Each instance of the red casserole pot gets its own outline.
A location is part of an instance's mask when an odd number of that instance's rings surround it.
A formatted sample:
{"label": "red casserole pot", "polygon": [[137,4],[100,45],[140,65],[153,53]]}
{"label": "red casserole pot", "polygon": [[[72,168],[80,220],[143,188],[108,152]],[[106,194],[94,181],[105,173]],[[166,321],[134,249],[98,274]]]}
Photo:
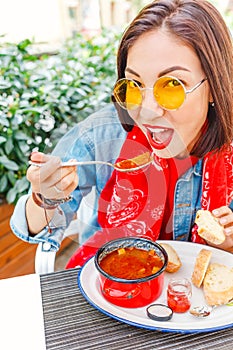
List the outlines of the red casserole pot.
{"label": "red casserole pot", "polygon": [[[161,295],[164,284],[164,271],[168,262],[168,257],[166,252],[163,247],[156,243],[147,239],[135,237],[127,237],[110,241],[100,248],[97,252],[94,259],[95,265],[99,273],[100,289],[105,299],[114,304],[122,307],[133,308],[145,306],[153,302]],[[100,267],[100,263],[103,258],[110,253],[121,248],[129,248],[133,247],[149,251],[154,250],[156,254],[160,257],[163,263],[161,269],[154,274],[142,278],[134,279],[126,279],[115,277],[107,273]]]}

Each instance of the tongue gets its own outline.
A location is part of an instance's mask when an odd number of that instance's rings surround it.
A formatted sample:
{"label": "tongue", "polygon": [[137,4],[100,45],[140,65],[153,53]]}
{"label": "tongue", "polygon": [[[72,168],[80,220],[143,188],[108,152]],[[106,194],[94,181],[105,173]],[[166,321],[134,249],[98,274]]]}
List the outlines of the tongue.
{"label": "tongue", "polygon": [[162,132],[156,132],[158,133],[153,132],[152,135],[153,140],[158,143],[160,142],[163,143],[171,136],[172,130],[166,130]]}

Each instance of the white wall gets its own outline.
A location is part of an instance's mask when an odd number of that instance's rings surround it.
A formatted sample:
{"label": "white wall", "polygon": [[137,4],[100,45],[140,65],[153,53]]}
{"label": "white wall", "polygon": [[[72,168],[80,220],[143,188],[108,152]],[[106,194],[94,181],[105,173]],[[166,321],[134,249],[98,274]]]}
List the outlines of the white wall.
{"label": "white wall", "polygon": [[36,41],[54,42],[56,43],[65,38],[69,29],[68,26],[68,19],[65,14],[66,14],[65,4],[63,0],[0,0],[0,35],[6,34],[5,40],[0,39],[2,41],[10,41],[17,42],[26,38],[32,39],[34,37]]}

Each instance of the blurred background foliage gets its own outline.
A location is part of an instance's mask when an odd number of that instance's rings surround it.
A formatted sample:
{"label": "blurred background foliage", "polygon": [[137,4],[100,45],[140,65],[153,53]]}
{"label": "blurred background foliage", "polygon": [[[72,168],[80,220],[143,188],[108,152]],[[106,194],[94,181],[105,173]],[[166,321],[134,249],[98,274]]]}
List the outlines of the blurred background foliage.
{"label": "blurred background foliage", "polygon": [[103,30],[102,34],[88,39],[79,34],[72,38],[68,39],[59,51],[55,53],[33,54],[33,43],[26,39],[18,44],[7,43],[0,47],[0,194],[10,203],[16,202],[19,197],[28,191],[29,185],[25,177],[29,156],[32,150],[47,151],[53,148],[58,139],[72,126],[109,102],[116,74],[116,52],[120,35],[112,31]]}
{"label": "blurred background foliage", "polygon": [[[0,44],[0,200],[5,199],[10,203],[15,203],[21,195],[27,192],[29,188],[29,184],[25,176],[28,165],[29,154],[34,150],[49,152],[53,148],[57,141],[69,128],[109,102],[116,75],[116,52],[121,34],[113,28],[103,30],[94,37],[88,38],[81,34],[76,34],[65,42],[57,52],[41,53],[37,54],[36,45],[27,38],[19,43],[8,43]],[[231,31],[233,32],[233,23],[232,0],[210,0],[223,15]],[[151,0],[132,0],[131,4],[138,10]]]}
{"label": "blurred background foliage", "polygon": [[223,16],[233,36],[233,0],[209,0],[221,13]]}

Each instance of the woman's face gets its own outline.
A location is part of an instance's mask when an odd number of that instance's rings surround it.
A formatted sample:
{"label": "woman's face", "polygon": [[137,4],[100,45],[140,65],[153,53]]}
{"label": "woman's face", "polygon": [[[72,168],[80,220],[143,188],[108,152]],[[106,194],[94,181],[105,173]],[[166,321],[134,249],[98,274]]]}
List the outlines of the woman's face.
{"label": "woman's face", "polygon": [[[208,109],[208,103],[212,100],[210,93],[208,82],[206,81],[191,93],[187,94],[186,98],[182,106],[177,110],[173,111],[165,110],[158,105],[153,95],[153,89],[144,90],[142,105],[135,110],[128,111],[130,115],[146,135],[155,153],[162,158],[180,157],[182,158],[187,156],[200,135],[202,127],[206,120]],[[145,34],[138,38],[128,52],[127,65],[125,72],[126,78],[133,79],[141,86],[145,88],[151,88],[160,76],[169,75],[178,78],[184,85],[187,90],[191,89],[205,77],[205,73],[202,69],[201,64],[194,50],[180,42],[174,36],[161,30],[157,30]]]}

